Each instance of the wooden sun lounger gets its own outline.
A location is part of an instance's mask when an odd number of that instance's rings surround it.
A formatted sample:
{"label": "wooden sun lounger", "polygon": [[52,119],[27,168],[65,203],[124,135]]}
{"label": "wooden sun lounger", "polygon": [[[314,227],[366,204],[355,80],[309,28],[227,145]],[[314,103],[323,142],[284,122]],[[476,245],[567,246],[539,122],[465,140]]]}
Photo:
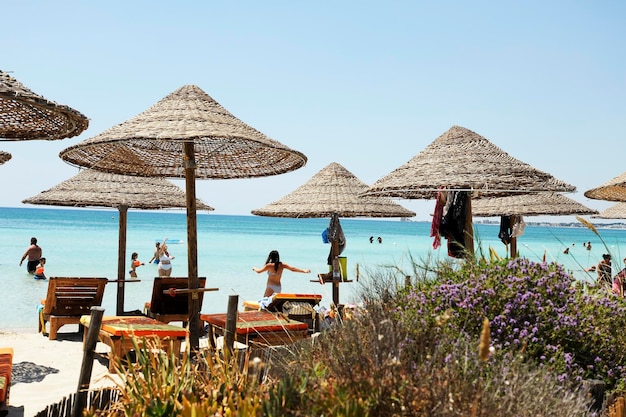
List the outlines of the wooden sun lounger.
{"label": "wooden sun lounger", "polygon": [[4,416],[8,414],[9,398],[12,374],[13,349],[9,347],[0,348],[0,416]]}
{"label": "wooden sun lounger", "polygon": [[80,329],[80,319],[82,315],[90,314],[91,306],[101,306],[105,287],[108,281],[107,278],[83,277],[49,277],[47,294],[40,313],[38,328],[40,332],[46,335],[46,323],[50,324],[49,339],[54,341],[57,337],[58,329],[66,324],[78,324]]}
{"label": "wooden sun lounger", "polygon": [[[303,294],[277,293],[272,296],[272,302],[264,309],[273,312],[280,312],[287,313],[289,318],[298,321],[305,322],[309,327],[309,332],[311,333],[319,331],[319,325],[316,312],[313,308],[319,304],[323,296],[319,294]],[[258,301],[243,301],[244,311],[257,311],[262,309]],[[291,305],[304,304],[305,309],[298,308],[291,311],[284,311],[283,307],[287,303],[291,303]]]}
{"label": "wooden sun lounger", "polygon": [[[272,296],[272,303],[268,305],[265,309],[269,311],[282,312],[282,308],[285,302],[301,302],[309,304],[312,306],[318,305],[322,298],[322,295],[318,294],[301,294],[281,293],[277,293]],[[258,301],[243,301],[244,311],[249,311],[261,309]]]}
{"label": "wooden sun lounger", "polygon": [[[181,322],[186,323],[189,318],[189,296],[188,285],[188,277],[155,277],[154,280],[151,301],[145,304],[145,314],[149,317],[153,318],[165,323],[176,322]],[[205,288],[206,282],[206,277],[199,277],[199,287],[197,292],[199,299],[199,305],[202,306],[203,298],[203,291],[215,291],[219,289],[215,288]]]}
{"label": "wooden sun lounger", "polygon": [[[258,346],[273,346],[289,344],[308,336],[308,324],[290,319],[279,313],[275,314],[267,311],[246,311],[238,313],[237,317],[235,341],[248,345],[252,344]],[[199,318],[208,324],[209,340],[213,347],[215,347],[215,337],[224,335],[226,323],[227,314],[201,314]]]}
{"label": "wooden sun lounger", "polygon": [[[151,318],[142,316],[110,316],[103,318],[98,340],[110,347],[109,364],[109,372],[115,372],[115,358],[122,358],[130,351],[134,349],[134,342],[139,348],[144,348],[144,342],[150,341],[169,353],[170,347],[178,354],[181,350],[181,344],[188,334],[187,330],[178,326],[173,326]],[[85,327],[84,337],[86,337],[90,323],[91,316],[81,316],[80,322]]]}

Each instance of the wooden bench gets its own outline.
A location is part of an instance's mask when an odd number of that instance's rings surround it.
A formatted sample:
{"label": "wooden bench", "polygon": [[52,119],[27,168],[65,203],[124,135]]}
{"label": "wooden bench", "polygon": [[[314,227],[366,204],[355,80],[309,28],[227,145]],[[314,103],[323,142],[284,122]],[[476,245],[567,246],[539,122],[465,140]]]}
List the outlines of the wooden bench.
{"label": "wooden bench", "polygon": [[3,416],[8,415],[9,397],[11,383],[13,354],[14,354],[13,349],[9,347],[0,348],[0,415]]}
{"label": "wooden bench", "polygon": [[[169,352],[170,348],[179,355],[181,351],[181,343],[189,335],[187,330],[178,326],[173,326],[151,318],[142,316],[110,316],[102,318],[101,328],[99,332],[99,341],[110,347],[109,364],[109,371],[115,373],[115,358],[124,358],[129,351],[133,350],[136,344],[139,348],[145,348],[145,343],[152,343],[159,347],[163,350]],[[91,316],[84,315],[80,319],[81,324],[85,327],[84,338],[86,337],[90,323]]]}
{"label": "wooden bench", "polygon": [[46,335],[46,323],[49,323],[49,329],[48,336],[51,341],[57,338],[58,329],[66,324],[78,324],[81,329],[80,320],[81,316],[89,314],[92,306],[101,306],[105,287],[108,281],[107,278],[83,277],[49,277],[47,294],[40,312],[38,327],[39,331]]}

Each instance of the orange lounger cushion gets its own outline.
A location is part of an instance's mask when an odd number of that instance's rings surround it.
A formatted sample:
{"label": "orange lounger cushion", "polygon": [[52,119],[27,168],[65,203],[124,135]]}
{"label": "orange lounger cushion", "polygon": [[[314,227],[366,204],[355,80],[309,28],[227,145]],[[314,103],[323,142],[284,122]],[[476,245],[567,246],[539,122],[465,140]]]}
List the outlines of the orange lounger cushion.
{"label": "orange lounger cushion", "polygon": [[9,347],[2,347],[4,348],[0,348],[0,356],[7,355],[9,355],[12,359],[14,352],[13,348]]}
{"label": "orange lounger cushion", "polygon": [[319,294],[299,294],[281,293],[277,293],[271,297],[275,300],[280,300],[303,301],[315,301],[320,302],[323,296]]}
{"label": "orange lounger cushion", "polygon": [[[134,336],[138,337],[147,336],[170,337],[185,337],[187,334],[187,330],[177,326],[166,324],[162,322],[148,317],[140,316],[112,316],[108,317],[103,317],[101,329],[114,336]],[[89,327],[90,316],[81,316],[81,323]]]}
{"label": "orange lounger cushion", "polygon": [[260,303],[257,301],[243,301],[243,305],[245,310],[259,310],[260,308]]}
{"label": "orange lounger cushion", "polygon": [[[254,333],[307,330],[308,324],[297,321],[291,320],[278,316],[266,311],[245,311],[239,313],[236,326],[236,333],[242,335]],[[214,326],[225,328],[226,324],[226,314],[201,314],[199,318]]]}
{"label": "orange lounger cushion", "polygon": [[0,349],[0,403],[5,402],[9,388],[11,383],[12,369],[12,363],[14,351],[9,347],[5,347]]}

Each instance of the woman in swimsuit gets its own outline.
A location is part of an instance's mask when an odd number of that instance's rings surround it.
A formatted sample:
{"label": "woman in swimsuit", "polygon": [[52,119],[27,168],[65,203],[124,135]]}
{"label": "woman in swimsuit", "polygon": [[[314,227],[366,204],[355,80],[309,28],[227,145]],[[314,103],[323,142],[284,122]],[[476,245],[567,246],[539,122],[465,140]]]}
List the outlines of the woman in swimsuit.
{"label": "woman in swimsuit", "polygon": [[161,276],[167,276],[167,277],[171,276],[172,268],[171,262],[175,257],[170,255],[168,248],[164,240],[160,247],[160,251],[158,269],[158,274],[161,278]]}
{"label": "woman in swimsuit", "polygon": [[252,270],[258,273],[261,273],[267,271],[268,276],[267,285],[264,295],[264,297],[268,297],[275,293],[281,292],[281,280],[282,274],[285,269],[295,272],[304,273],[311,273],[310,269],[302,269],[294,267],[280,261],[279,251],[273,250],[269,254],[264,266],[260,268],[253,267]]}

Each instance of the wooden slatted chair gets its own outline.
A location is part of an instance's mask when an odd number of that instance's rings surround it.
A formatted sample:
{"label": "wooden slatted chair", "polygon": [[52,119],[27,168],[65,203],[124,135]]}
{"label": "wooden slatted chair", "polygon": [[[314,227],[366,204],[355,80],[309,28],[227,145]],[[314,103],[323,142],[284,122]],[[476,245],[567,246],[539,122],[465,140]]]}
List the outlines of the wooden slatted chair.
{"label": "wooden slatted chair", "polygon": [[[181,322],[186,323],[189,318],[189,293],[184,291],[180,292],[172,292],[172,294],[164,294],[164,291],[168,291],[171,289],[183,290],[188,289],[188,277],[155,277],[154,280],[151,301],[145,304],[145,314],[150,317],[165,323],[176,322]],[[206,282],[206,277],[199,277],[199,289],[205,288]],[[203,291],[198,292],[199,301],[199,305],[202,306],[203,298]]]}
{"label": "wooden slatted chair", "polygon": [[[107,278],[91,277],[50,277],[47,294],[40,312],[38,328],[44,335],[48,334],[50,340],[56,340],[59,328],[66,324],[78,324],[81,332],[83,327],[80,323],[81,316],[90,314],[92,306],[101,306],[105,287],[107,283]],[[49,323],[49,332],[46,332],[46,323]]]}

